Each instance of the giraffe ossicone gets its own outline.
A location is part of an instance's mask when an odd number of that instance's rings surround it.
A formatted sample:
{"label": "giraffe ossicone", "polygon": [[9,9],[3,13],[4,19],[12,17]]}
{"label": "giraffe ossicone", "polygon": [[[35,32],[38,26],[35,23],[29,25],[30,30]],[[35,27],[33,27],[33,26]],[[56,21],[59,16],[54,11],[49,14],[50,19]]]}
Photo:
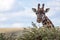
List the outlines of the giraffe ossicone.
{"label": "giraffe ossicone", "polygon": [[44,11],[44,7],[45,5],[43,3],[41,8],[39,3],[37,9],[36,8],[32,8],[32,9],[35,13],[37,17],[37,22],[40,23],[42,22],[43,26],[50,27],[54,27],[53,22],[52,24],[51,20],[44,14],[48,12],[50,8],[46,8]]}

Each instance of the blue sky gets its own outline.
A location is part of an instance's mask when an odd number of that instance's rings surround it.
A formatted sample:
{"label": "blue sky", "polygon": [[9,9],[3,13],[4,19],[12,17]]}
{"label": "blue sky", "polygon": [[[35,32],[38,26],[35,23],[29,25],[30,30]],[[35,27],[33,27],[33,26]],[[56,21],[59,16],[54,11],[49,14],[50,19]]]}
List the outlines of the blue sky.
{"label": "blue sky", "polygon": [[33,13],[32,8],[37,8],[37,4],[40,3],[42,5],[44,2],[45,4],[45,8],[50,8],[49,12],[47,13],[46,14],[51,21],[52,21],[55,26],[60,26],[60,0],[0,0],[0,28],[11,28],[18,27],[16,28],[22,27],[26,27],[31,26],[31,23],[32,21],[38,25],[42,26],[40,25],[42,24],[38,24],[36,21],[36,16],[34,12]]}

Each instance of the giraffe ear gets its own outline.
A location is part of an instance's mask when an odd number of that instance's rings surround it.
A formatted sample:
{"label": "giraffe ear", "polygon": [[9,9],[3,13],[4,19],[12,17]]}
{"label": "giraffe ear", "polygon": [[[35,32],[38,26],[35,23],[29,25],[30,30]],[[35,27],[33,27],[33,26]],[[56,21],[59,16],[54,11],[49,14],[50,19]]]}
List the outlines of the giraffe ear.
{"label": "giraffe ear", "polygon": [[50,8],[46,8],[45,12],[48,12]]}
{"label": "giraffe ear", "polygon": [[31,9],[35,12],[36,12],[36,9],[34,8]]}

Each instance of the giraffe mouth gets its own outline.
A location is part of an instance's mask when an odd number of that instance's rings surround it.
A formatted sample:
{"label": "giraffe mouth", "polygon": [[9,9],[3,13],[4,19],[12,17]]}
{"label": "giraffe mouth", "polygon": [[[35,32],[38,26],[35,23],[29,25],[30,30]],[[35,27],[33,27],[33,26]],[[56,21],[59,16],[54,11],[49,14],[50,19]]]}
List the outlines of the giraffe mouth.
{"label": "giraffe mouth", "polygon": [[40,18],[38,18],[37,21],[39,23],[43,20]]}

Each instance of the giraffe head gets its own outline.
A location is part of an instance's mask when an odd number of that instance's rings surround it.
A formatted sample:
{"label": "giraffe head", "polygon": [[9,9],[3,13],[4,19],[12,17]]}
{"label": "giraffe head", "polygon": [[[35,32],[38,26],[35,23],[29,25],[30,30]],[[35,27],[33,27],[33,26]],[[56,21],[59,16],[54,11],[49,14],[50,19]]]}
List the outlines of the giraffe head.
{"label": "giraffe head", "polygon": [[37,22],[40,23],[45,15],[45,12],[46,14],[49,10],[49,8],[46,8],[44,11],[44,5],[43,3],[41,8],[40,9],[40,4],[38,4],[38,8],[37,9],[33,8],[31,9],[36,13],[37,17]]}

